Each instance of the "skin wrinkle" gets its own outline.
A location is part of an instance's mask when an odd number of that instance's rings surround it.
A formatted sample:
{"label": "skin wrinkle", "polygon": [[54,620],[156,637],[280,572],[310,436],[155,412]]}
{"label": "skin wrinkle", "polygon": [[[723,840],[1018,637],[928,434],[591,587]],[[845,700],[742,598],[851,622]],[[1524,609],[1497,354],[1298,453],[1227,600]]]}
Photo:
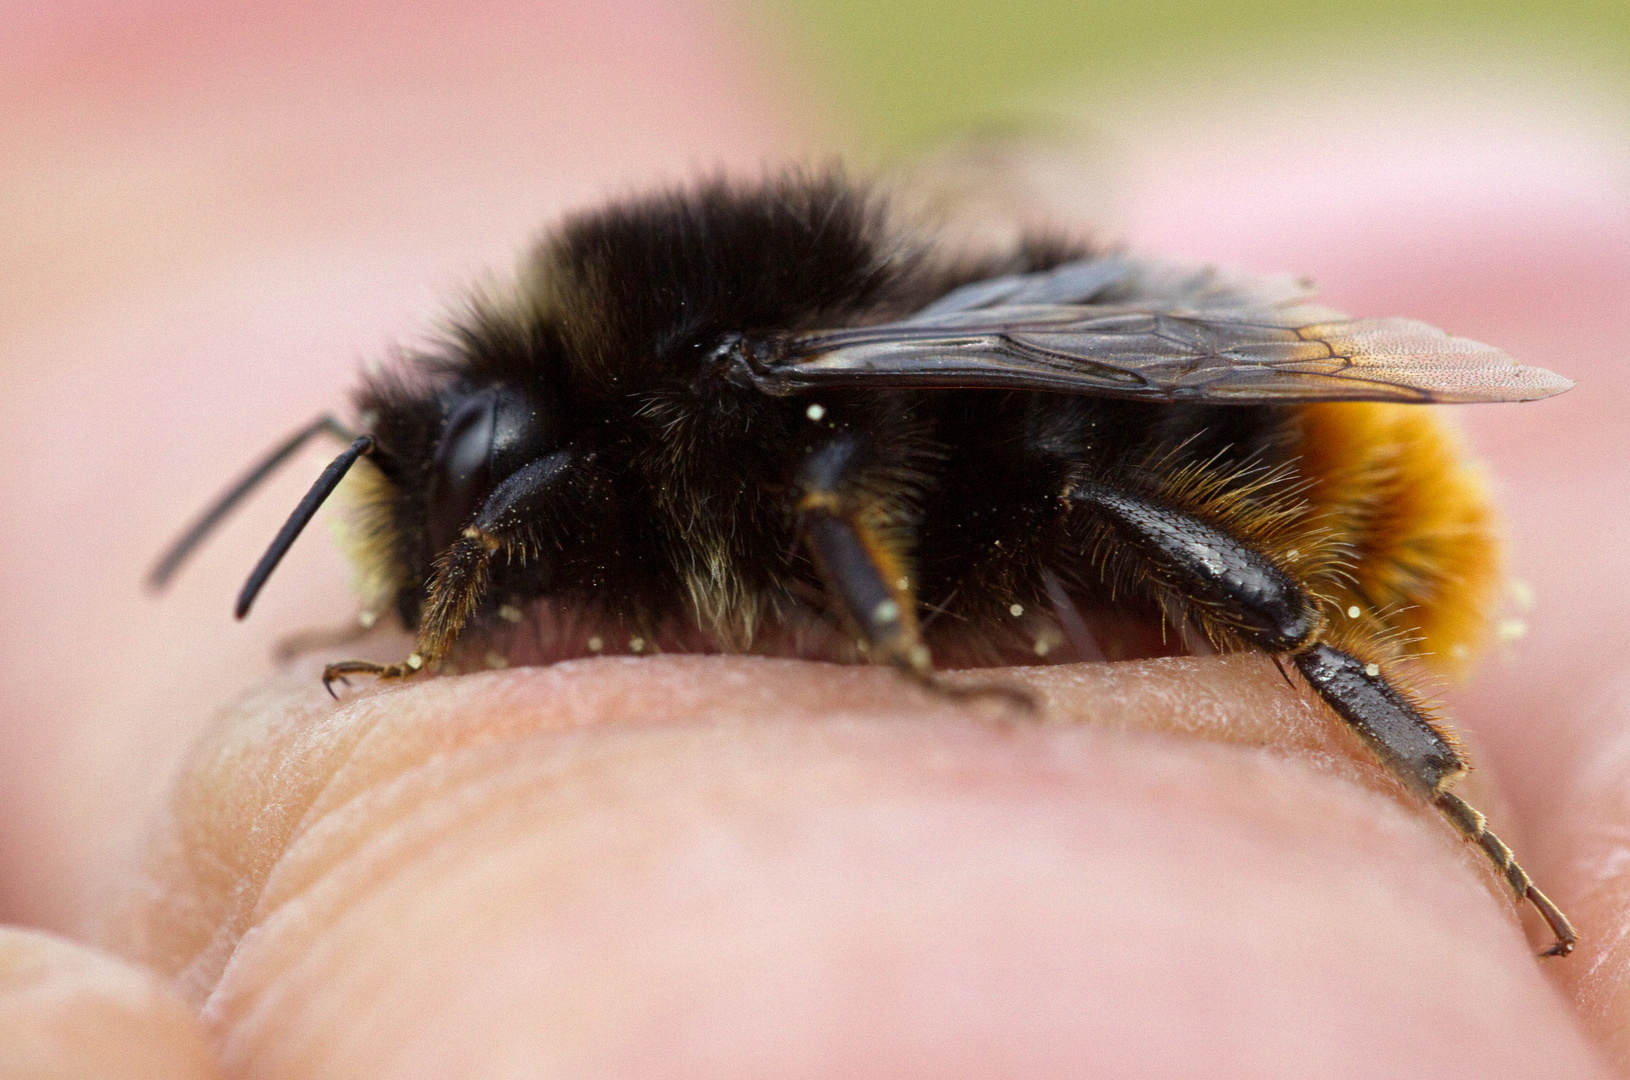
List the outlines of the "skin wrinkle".
{"label": "skin wrinkle", "polygon": [[[212,982],[252,917],[266,879],[350,749],[368,733],[369,724],[355,722],[312,695],[290,695],[275,681],[246,695],[197,748],[149,848],[136,900],[118,905],[102,935],[126,943],[123,950],[177,977],[178,986],[190,997]],[[144,896],[165,897],[164,906],[154,913],[140,910]]]}
{"label": "skin wrinkle", "polygon": [[[191,800],[199,821],[171,820],[193,845],[160,841],[152,879],[204,890],[224,883],[201,872],[239,844],[254,849],[251,878],[226,897],[197,897],[183,936],[215,946],[193,957],[172,951],[230,1069],[250,1075],[313,1075],[391,1053],[386,1033],[443,1013],[442,989],[469,1010],[508,982],[483,989],[480,972],[514,968],[501,941],[520,934],[518,948],[555,954],[578,920],[655,894],[686,874],[658,872],[708,836],[761,828],[766,806],[792,801],[872,822],[884,848],[934,850],[932,828],[891,832],[890,821],[918,798],[949,800],[955,814],[993,799],[1021,836],[1032,813],[1006,805],[1088,801],[1073,828],[1166,835],[1139,814],[1180,835],[1219,833],[1202,851],[1258,835],[1255,860],[1281,836],[1315,881],[1350,880],[1339,892],[1399,923],[1418,959],[1483,936],[1512,942],[1494,953],[1528,963],[1510,900],[1481,859],[1379,769],[1344,725],[1288,687],[1265,658],[1241,655],[960,674],[1023,679],[1050,701],[1041,723],[938,703],[884,670],[735,657],[609,658],[379,687],[335,708],[301,670],[252,695],[197,757],[181,789],[240,795]],[[564,1017],[550,1012],[545,1046],[595,1073],[593,1034],[620,1043],[597,1025],[633,1006],[624,965],[571,972],[581,996]],[[381,1075],[420,1075],[423,1056],[452,1055],[458,1029],[439,1022]],[[683,1028],[705,1044],[707,1025],[675,996],[653,1025]],[[787,897],[846,872],[843,843],[827,841],[826,863]],[[172,908],[158,907],[132,919],[145,942],[164,941]],[[1123,787],[1137,776],[1135,806],[1106,814],[1095,793]],[[1309,898],[1293,891],[1266,905],[1294,922]],[[828,834],[789,810],[794,846]],[[1141,953],[1137,931],[1105,924],[1125,955]],[[913,940],[909,920],[876,931],[876,941]],[[1542,978],[1523,967],[1499,977],[1525,983],[1544,1000]],[[1435,871],[1373,874],[1416,847],[1407,863]],[[742,870],[712,881],[724,908]],[[633,950],[617,945],[633,970],[662,947]],[[1045,843],[1023,876],[1058,862]],[[1487,905],[1465,874],[1442,871],[1457,861],[1480,879]],[[1335,820],[1345,838],[1339,849],[1319,837]],[[937,880],[929,857],[908,883]],[[1253,879],[1231,874],[1223,890],[1252,889]],[[952,873],[967,851],[938,852]],[[628,910],[630,933],[655,918]],[[1444,907],[1450,930],[1419,911]],[[652,1029],[646,1051],[655,1055],[664,1038]],[[444,913],[482,909],[474,923]],[[196,925],[211,911],[224,921],[212,928]],[[1281,871],[1263,871],[1265,897]],[[783,978],[749,964],[750,978]],[[1330,782],[1296,781],[1310,769]],[[498,1031],[509,1042],[538,1035]],[[1025,855],[1004,847],[996,861]]]}
{"label": "skin wrinkle", "polygon": [[[540,898],[534,890],[518,890],[527,896],[526,904],[540,904],[547,909],[551,904],[547,895]],[[434,876],[442,879],[457,878],[458,874],[450,874],[443,872]],[[884,826],[896,824],[885,815],[878,824]],[[574,994],[582,993],[584,988],[574,981]],[[306,948],[299,950],[300,955],[313,955],[313,950]],[[558,850],[560,845],[556,842],[550,844],[551,850]],[[268,1023],[268,1027],[280,1028],[285,1025]],[[602,995],[605,991],[605,986],[597,987]],[[420,881],[424,879],[424,875],[415,875]],[[557,837],[549,837],[553,842]],[[595,843],[590,838],[587,843]],[[596,855],[603,854],[597,850]],[[581,845],[571,845],[576,847]]]}
{"label": "skin wrinkle", "polygon": [[[222,818],[221,800],[197,796],[200,786],[239,794],[256,786],[261,773],[269,774],[261,804],[224,817],[245,822],[246,828],[225,830],[218,838],[221,865],[232,865],[230,852],[243,850],[253,857],[237,864],[231,882],[231,915],[220,918],[220,928],[240,927],[263,907],[268,878],[281,866],[282,854],[349,801],[415,763],[476,742],[511,740],[522,732],[560,730],[603,721],[593,714],[623,713],[652,695],[635,692],[632,701],[603,701],[577,679],[547,677],[546,686],[506,693],[540,675],[536,670],[428,683],[420,706],[430,722],[403,726],[389,722],[393,700],[417,688],[388,684],[319,721],[323,701],[301,677],[291,675],[288,686],[297,700],[310,698],[306,708],[269,729],[256,728],[253,706],[236,722],[250,729],[227,729],[182,786],[177,802],[194,806],[193,839]],[[1024,676],[1054,704],[1045,717],[1053,725],[1080,721],[1127,730],[1151,726],[1139,699],[1149,694],[1149,666],[1191,679],[1185,708],[1164,713],[1156,728],[1305,755],[1320,768],[1398,794],[1402,788],[1375,765],[1358,739],[1321,709],[1266,680],[1214,684],[1197,676],[1209,668],[1256,672],[1268,663],[1257,657],[1237,656],[1218,660],[1177,659],[1122,665],[1031,669]],[[712,704],[712,723],[742,723],[776,709],[775,691],[746,672],[734,671],[725,713]],[[674,722],[699,714],[697,684],[660,679],[666,716],[640,722]],[[845,668],[828,670],[830,679],[847,683],[851,694],[827,705],[878,711],[870,697],[856,698],[890,675]],[[480,712],[469,709],[471,686],[500,688]],[[688,662],[623,659],[586,662],[592,666]],[[1090,692],[1090,715],[1068,706]],[[579,663],[553,669],[558,675],[579,670]],[[229,768],[235,778],[228,784],[218,772]],[[958,714],[942,705],[937,712],[955,718]],[[255,766],[261,759],[278,762],[271,768]],[[708,688],[699,697],[715,698],[718,691]]]}

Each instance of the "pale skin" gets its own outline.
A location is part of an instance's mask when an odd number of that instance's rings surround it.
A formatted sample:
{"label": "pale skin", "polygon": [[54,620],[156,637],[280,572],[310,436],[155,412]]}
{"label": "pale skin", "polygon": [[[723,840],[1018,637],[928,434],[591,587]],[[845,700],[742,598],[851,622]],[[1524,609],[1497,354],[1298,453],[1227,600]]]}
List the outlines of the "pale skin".
{"label": "pale skin", "polygon": [[[1578,223],[1591,191],[1548,188],[1532,171],[1475,179],[1462,199],[1475,207],[1485,184],[1531,184],[1489,201],[1533,212],[1480,219],[1473,241],[1412,200],[1351,205],[1368,224],[1297,227],[1182,202],[1152,180],[1129,216],[1138,243],[1156,250],[1209,246],[1265,270],[1304,269],[1352,309],[1418,315],[1556,369],[1581,385],[1558,401],[1457,413],[1497,475],[1516,571],[1536,595],[1529,632],[1446,695],[1479,769],[1460,788],[1581,929],[1574,957],[1533,958],[1548,939],[1434,811],[1412,803],[1307,694],[1250,655],[979,675],[1025,681],[1045,700],[1044,720],[1008,717],[990,704],[937,701],[890,672],[747,658],[609,659],[321,692],[322,662],[355,650],[307,656],[276,670],[275,640],[350,615],[343,571],[319,531],[281,569],[253,621],[230,625],[227,611],[240,576],[320,461],[249,509],[156,604],[136,590],[144,563],[198,501],[266,443],[340,399],[353,356],[408,335],[453,271],[498,262],[538,216],[536,191],[515,194],[502,179],[519,169],[503,126],[461,133],[447,158],[400,166],[353,132],[297,113],[287,128],[232,137],[175,104],[196,100],[239,37],[203,26],[199,52],[103,103],[72,172],[93,189],[28,274],[7,268],[7,324],[24,328],[4,403],[0,916],[51,931],[0,931],[0,1075],[307,1076],[1598,1076],[1630,1062],[1630,553],[1618,521],[1630,480],[1617,420],[1629,240],[1622,217]],[[526,165],[545,171],[546,197],[578,202],[637,176],[682,170],[698,147],[748,167],[787,145],[750,71],[719,77],[731,48],[589,19],[550,26],[637,52],[615,91],[592,67],[549,73],[524,92],[477,90],[499,113],[545,93],[610,110],[595,151],[563,134]],[[129,116],[144,100],[183,129],[193,123],[192,180],[162,179],[143,204],[163,230],[114,199],[132,168],[117,143],[93,132],[172,129]],[[27,177],[57,185],[63,151],[42,136]],[[266,209],[257,137],[285,189],[309,193]],[[434,50],[479,49],[410,22],[400,33]],[[473,211],[446,191],[444,165],[497,209]],[[375,39],[363,15],[323,35],[328,44]],[[405,652],[407,637],[383,632],[364,647],[380,660]],[[373,102],[366,58],[335,67],[357,79],[356,101]],[[628,79],[682,76],[649,94],[627,91]],[[84,253],[134,234],[90,273]],[[1521,159],[1495,127],[1481,152]],[[1184,175],[1153,157],[1134,178]],[[374,242],[384,260],[333,254]]]}

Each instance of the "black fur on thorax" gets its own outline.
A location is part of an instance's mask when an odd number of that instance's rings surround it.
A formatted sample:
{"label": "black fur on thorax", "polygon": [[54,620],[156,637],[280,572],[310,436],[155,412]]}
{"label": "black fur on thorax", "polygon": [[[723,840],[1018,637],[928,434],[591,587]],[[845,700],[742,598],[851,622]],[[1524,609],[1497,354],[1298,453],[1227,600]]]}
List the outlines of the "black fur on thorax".
{"label": "black fur on thorax", "polygon": [[[794,473],[822,434],[806,420],[809,398],[776,399],[726,381],[712,356],[723,338],[862,324],[902,317],[962,284],[1004,274],[1043,270],[1085,254],[1085,245],[1034,237],[1005,252],[970,257],[937,251],[918,236],[892,227],[887,207],[876,195],[831,173],[788,175],[746,187],[718,181],[635,200],[568,219],[533,251],[512,294],[473,299],[415,365],[422,378],[374,377],[359,395],[359,408],[374,417],[378,463],[395,485],[396,556],[407,573],[396,607],[412,626],[434,558],[424,531],[426,482],[409,464],[428,462],[449,403],[478,386],[502,384],[523,388],[548,414],[559,445],[580,451],[599,496],[549,563],[497,565],[488,606],[537,595],[592,608],[626,625],[649,625],[684,610],[728,645],[741,644],[743,622],[779,619],[819,586],[799,548],[791,506]],[[923,601],[953,612],[942,632],[1006,607],[1015,594],[1035,602],[1057,500],[1072,459],[1108,469],[1187,438],[1196,453],[1230,445],[1245,454],[1274,440],[1275,422],[1260,409],[1160,406],[1024,392],[852,390],[819,395],[836,423],[872,447],[875,482],[891,491],[919,535],[914,554]]]}

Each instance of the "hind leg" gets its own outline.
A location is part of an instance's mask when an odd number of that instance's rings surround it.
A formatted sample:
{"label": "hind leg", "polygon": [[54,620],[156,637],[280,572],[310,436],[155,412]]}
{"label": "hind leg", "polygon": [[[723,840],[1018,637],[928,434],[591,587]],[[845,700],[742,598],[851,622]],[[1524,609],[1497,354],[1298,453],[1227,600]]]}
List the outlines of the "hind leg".
{"label": "hind leg", "polygon": [[1434,805],[1468,839],[1478,845],[1501,872],[1518,900],[1530,902],[1546,921],[1556,940],[1542,955],[1568,955],[1577,943],[1577,934],[1568,919],[1519,866],[1510,848],[1487,828],[1484,816],[1448,789],[1467,770],[1464,761],[1422,708],[1384,678],[1377,664],[1366,663],[1344,651],[1321,642],[1292,657],[1298,669],[1335,712],[1359,732],[1396,777]]}
{"label": "hind leg", "polygon": [[1065,499],[1114,535],[1119,553],[1144,565],[1139,579],[1169,605],[1182,597],[1211,628],[1275,656],[1288,655],[1304,678],[1333,711],[1356,730],[1391,773],[1440,812],[1492,860],[1519,900],[1532,904],[1549,925],[1556,941],[1543,955],[1567,955],[1578,938],[1566,917],[1536,886],[1516,862],[1509,848],[1486,828],[1483,816],[1447,789],[1468,769],[1463,757],[1421,704],[1382,673],[1381,668],[1329,643],[1319,601],[1302,581],[1226,526],[1139,494],[1103,484],[1079,483],[1068,492]]}

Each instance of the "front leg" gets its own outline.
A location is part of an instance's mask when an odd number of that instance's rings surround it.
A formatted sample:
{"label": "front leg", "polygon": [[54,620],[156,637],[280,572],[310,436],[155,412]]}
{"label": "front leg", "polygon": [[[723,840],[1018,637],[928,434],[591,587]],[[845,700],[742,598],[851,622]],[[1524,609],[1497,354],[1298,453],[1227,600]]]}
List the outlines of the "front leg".
{"label": "front leg", "polygon": [[1107,553],[1119,579],[1141,583],[1167,611],[1198,617],[1212,635],[1229,637],[1273,655],[1286,655],[1330,708],[1360,734],[1389,772],[1440,812],[1495,863],[1519,901],[1529,901],[1549,925],[1556,941],[1543,955],[1567,955],[1578,937],[1566,917],[1537,887],[1517,863],[1509,847],[1487,829],[1482,815],[1448,789],[1468,768],[1450,738],[1437,725],[1423,703],[1386,677],[1378,660],[1353,655],[1361,650],[1332,645],[1320,603],[1305,582],[1247,539],[1249,526],[1231,528],[1226,513],[1212,521],[1144,495],[1101,483],[1074,483],[1064,497],[1098,531],[1098,549]]}
{"label": "front leg", "polygon": [[881,468],[867,458],[861,437],[843,433],[814,451],[804,462],[798,474],[799,497],[796,505],[799,529],[830,597],[860,650],[873,662],[890,664],[933,692],[952,697],[994,696],[1028,711],[1035,709],[1032,697],[1021,690],[996,684],[958,688],[935,678],[929,648],[923,643],[908,555],[913,537],[902,476]]}
{"label": "front leg", "polygon": [[322,680],[332,695],[332,683],[354,674],[372,675],[382,679],[404,678],[440,666],[487,592],[492,558],[499,553],[535,558],[553,541],[553,526],[560,521],[561,500],[584,495],[568,490],[585,482],[584,462],[571,451],[558,451],[530,463],[503,481],[488,497],[455,542],[435,560],[435,570],[428,586],[428,601],[420,617],[415,650],[401,663],[388,665],[365,661],[348,661],[327,665]]}

